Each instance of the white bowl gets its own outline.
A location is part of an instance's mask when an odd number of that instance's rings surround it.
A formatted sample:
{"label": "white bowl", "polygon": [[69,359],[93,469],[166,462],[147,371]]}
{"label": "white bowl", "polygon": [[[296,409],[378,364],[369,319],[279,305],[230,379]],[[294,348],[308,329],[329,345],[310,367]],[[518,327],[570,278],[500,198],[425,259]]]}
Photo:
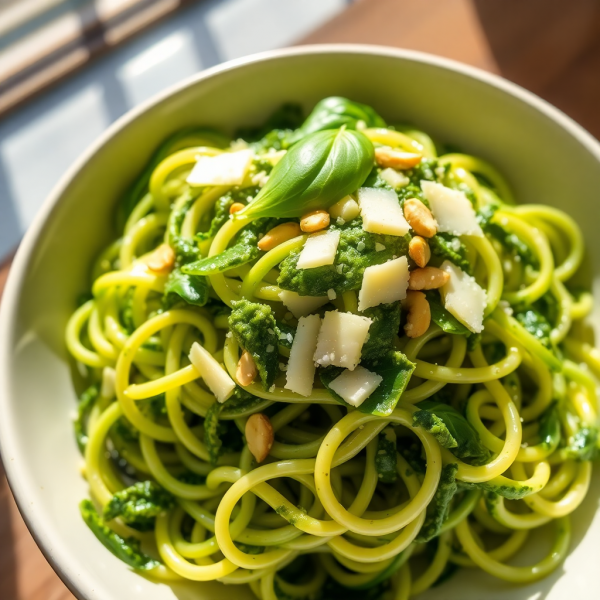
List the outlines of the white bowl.
{"label": "white bowl", "polygon": [[[576,219],[585,234],[596,296],[600,299],[600,240],[597,223],[600,182],[600,145],[572,120],[537,97],[500,78],[451,61],[414,52],[367,46],[336,45],[292,48],[253,56],[210,69],[176,86],[118,120],[78,161],[49,196],[16,255],[5,292],[0,319],[0,447],[9,481],[24,518],[47,559],[78,598],[105,600],[221,599],[225,590],[219,583],[179,585],[172,588],[143,579],[105,550],[83,523],[76,505],[89,491],[79,472],[80,459],[70,425],[76,399],[63,341],[65,324],[79,293],[86,290],[91,261],[113,234],[113,214],[118,200],[160,141],[173,131],[191,124],[208,125],[230,131],[240,125],[258,123],[284,101],[300,101],[307,109],[325,96],[342,95],[371,105],[390,122],[409,122],[494,164],[507,176],[520,202],[540,202],[562,207]],[[523,589],[510,586],[477,571],[462,571],[449,582],[421,596],[425,599],[534,599],[560,600],[569,597],[585,600],[600,597],[600,570],[597,565],[597,549],[600,544],[600,516],[595,515],[600,484],[596,477],[588,498],[574,516],[573,548],[566,562],[550,578]],[[238,598],[252,598],[249,590],[227,589]],[[595,324],[600,325],[598,305],[594,314]]]}

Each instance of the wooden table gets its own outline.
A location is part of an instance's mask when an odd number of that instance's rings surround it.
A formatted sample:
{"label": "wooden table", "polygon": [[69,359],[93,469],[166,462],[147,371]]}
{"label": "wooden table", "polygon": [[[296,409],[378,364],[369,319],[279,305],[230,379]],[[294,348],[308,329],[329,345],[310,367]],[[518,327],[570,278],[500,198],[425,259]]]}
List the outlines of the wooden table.
{"label": "wooden table", "polygon": [[[571,0],[566,4],[561,0],[359,0],[340,15],[305,39],[305,43],[353,42],[385,45],[415,49],[441,55],[498,73],[540,95],[563,110],[600,139],[600,0]],[[66,600],[74,598],[54,573],[37,548],[18,513],[0,466],[0,599],[5,600]],[[0,295],[9,267],[8,263],[0,267]]]}

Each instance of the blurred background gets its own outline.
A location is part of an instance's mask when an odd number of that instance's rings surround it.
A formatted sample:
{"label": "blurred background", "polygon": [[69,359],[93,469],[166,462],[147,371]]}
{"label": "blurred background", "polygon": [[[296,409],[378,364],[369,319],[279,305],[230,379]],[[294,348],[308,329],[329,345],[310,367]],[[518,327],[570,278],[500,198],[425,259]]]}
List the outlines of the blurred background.
{"label": "blurred background", "polygon": [[[555,104],[596,136],[600,138],[600,0],[369,0],[0,0],[0,296],[16,246],[49,192],[72,162],[118,117],[165,88],[205,68],[252,53],[297,44],[339,42],[377,44],[415,49],[448,57],[503,75]],[[16,509],[0,464],[0,600],[65,600],[73,598],[37,549]]]}

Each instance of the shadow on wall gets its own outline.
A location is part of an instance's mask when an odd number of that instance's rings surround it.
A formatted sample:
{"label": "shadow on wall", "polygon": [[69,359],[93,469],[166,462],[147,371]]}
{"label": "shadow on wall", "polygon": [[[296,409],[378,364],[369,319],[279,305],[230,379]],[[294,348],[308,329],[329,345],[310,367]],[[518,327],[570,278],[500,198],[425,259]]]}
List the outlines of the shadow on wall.
{"label": "shadow on wall", "polygon": [[567,6],[560,0],[472,0],[482,29],[501,75],[536,93],[568,114],[592,133],[595,137],[600,138],[600,20],[600,0],[570,0]]}
{"label": "shadow on wall", "polygon": [[0,597],[4,600],[17,600],[16,573],[16,563],[14,553],[14,542],[12,532],[9,507],[11,493],[6,480],[3,466],[0,457]]}

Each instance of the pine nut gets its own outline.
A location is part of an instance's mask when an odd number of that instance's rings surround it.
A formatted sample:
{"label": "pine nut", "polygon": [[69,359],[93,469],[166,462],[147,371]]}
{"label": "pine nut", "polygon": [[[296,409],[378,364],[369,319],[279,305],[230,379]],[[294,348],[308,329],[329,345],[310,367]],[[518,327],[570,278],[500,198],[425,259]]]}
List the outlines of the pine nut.
{"label": "pine nut", "polygon": [[404,328],[406,335],[411,338],[417,338],[424,334],[430,326],[431,318],[430,306],[423,292],[408,290],[405,300],[402,301],[402,308],[408,311],[407,318],[407,322]]}
{"label": "pine nut", "polygon": [[408,288],[411,290],[425,290],[438,289],[448,282],[450,275],[446,272],[440,269],[429,266],[428,267],[416,269],[410,272],[409,283]]}
{"label": "pine nut", "polygon": [[425,238],[418,236],[414,236],[409,243],[409,256],[421,268],[425,267],[429,261],[431,256],[429,245]]}
{"label": "pine nut", "polygon": [[252,356],[248,351],[244,351],[239,360],[236,371],[236,378],[241,386],[248,386],[253,382],[257,374],[257,368]]}
{"label": "pine nut", "polygon": [[233,214],[240,211],[245,208],[244,204],[239,202],[235,202],[230,206],[229,210],[229,214]]}
{"label": "pine nut", "polygon": [[176,256],[174,251],[169,244],[161,244],[147,257],[145,261],[148,267],[154,272],[163,274],[171,271],[175,263]]}
{"label": "pine nut", "polygon": [[423,157],[419,154],[405,152],[381,147],[375,149],[375,159],[378,165],[384,168],[391,168],[401,170],[405,170],[410,169],[420,163]]}
{"label": "pine nut", "polygon": [[290,222],[286,222],[275,227],[265,234],[257,244],[259,249],[263,251],[268,251],[283,243],[300,235],[302,232],[298,223]]}
{"label": "pine nut", "polygon": [[315,210],[303,216],[300,221],[300,227],[303,232],[312,233],[327,228],[330,223],[330,214],[325,210]]}
{"label": "pine nut", "polygon": [[270,421],[268,417],[261,413],[256,413],[251,415],[246,423],[245,432],[246,441],[250,451],[258,463],[263,462],[268,455],[272,447],[274,440],[274,432]]}
{"label": "pine nut", "polygon": [[436,234],[437,230],[437,225],[429,209],[419,200],[415,198],[411,198],[404,201],[404,216],[411,227],[416,234],[423,237],[429,238]]}

